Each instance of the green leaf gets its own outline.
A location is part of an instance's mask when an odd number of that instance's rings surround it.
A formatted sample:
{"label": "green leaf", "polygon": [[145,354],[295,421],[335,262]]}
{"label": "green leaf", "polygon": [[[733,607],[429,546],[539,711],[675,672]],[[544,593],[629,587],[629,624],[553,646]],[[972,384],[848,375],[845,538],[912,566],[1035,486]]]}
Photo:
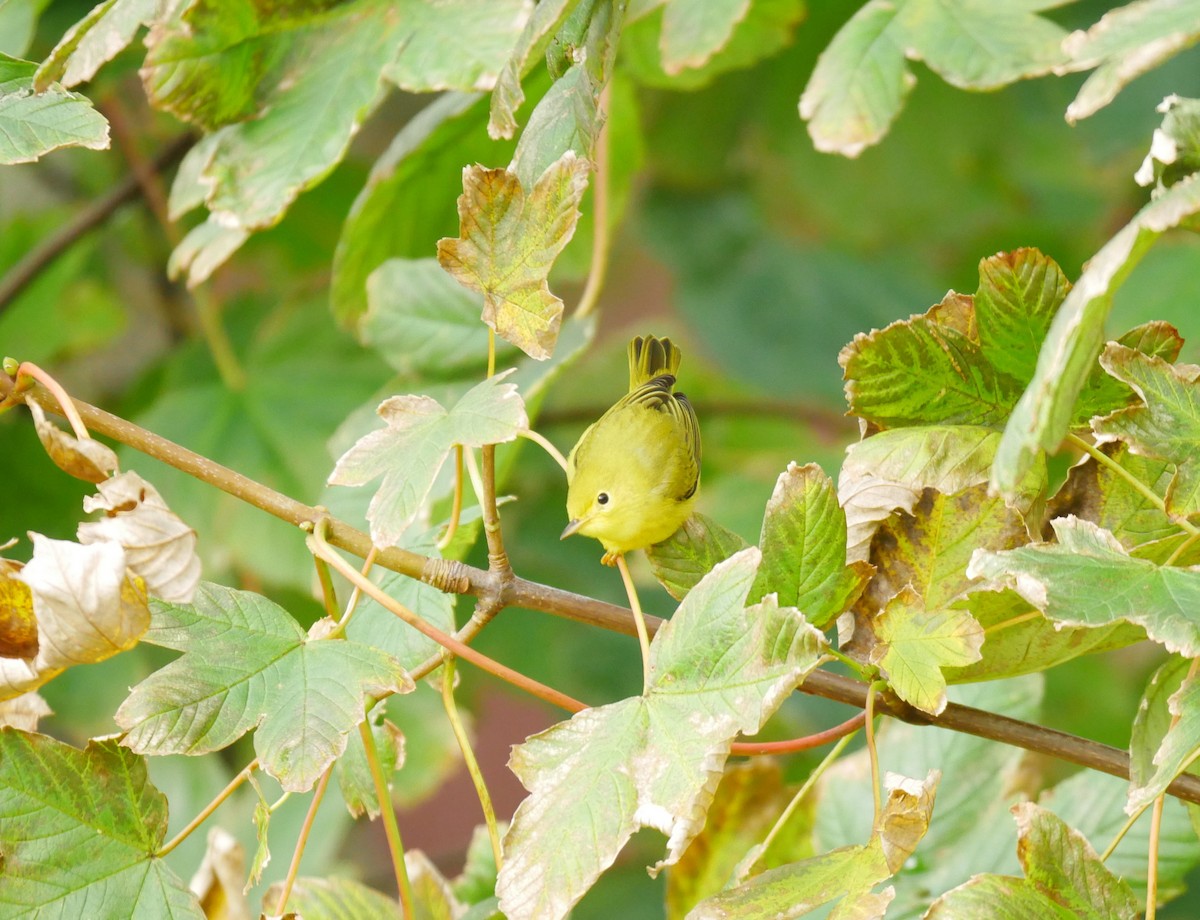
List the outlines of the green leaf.
{"label": "green leaf", "polygon": [[967,575],[985,578],[991,585],[1010,586],[1054,622],[1072,626],[1103,626],[1123,620],[1144,627],[1149,638],[1188,658],[1200,654],[1200,569],[1163,566],[1129,556],[1112,534],[1085,520],[1069,517],[1051,521],[1058,542],[1029,546],[1004,552],[978,551],[972,559]]}
{"label": "green leaf", "polygon": [[[360,732],[355,731],[349,738],[345,753],[338,759],[335,770],[339,790],[351,816],[357,818],[365,814],[373,821],[380,815],[380,806],[373,775]],[[372,715],[371,729],[380,767],[390,790],[392,775],[403,766],[405,750],[404,736],[397,727],[385,718],[376,721]]]}
{"label": "green leaf", "polygon": [[[838,496],[847,518],[848,557],[852,560],[864,560],[868,557],[871,539],[879,524],[899,509],[910,514],[926,487],[945,494],[955,494],[987,480],[1000,436],[998,431],[976,426],[929,426],[895,429],[879,432],[849,447],[839,478]],[[1015,503],[1017,509],[1027,514],[1042,497],[1046,476],[1044,464],[1039,470],[1032,471]]]}
{"label": "green leaf", "polygon": [[493,138],[512,138],[516,129],[515,113],[526,98],[521,83],[531,66],[530,62],[545,50],[555,32],[578,4],[580,0],[544,0],[535,7],[513,49],[512,54],[502,70],[492,93],[487,133]]}
{"label": "green leaf", "polygon": [[393,546],[421,512],[449,451],[456,445],[475,447],[513,440],[528,424],[524,404],[514,384],[504,382],[513,371],[509,370],[474,386],[448,411],[429,396],[390,396],[376,410],[386,426],[366,434],[341,456],[328,480],[330,485],[361,486],[381,476],[383,480],[370,503],[368,517],[372,539],[377,547]]}
{"label": "green leaf", "polygon": [[[666,898],[667,917],[683,917],[697,902],[722,890],[747,851],[759,845],[788,805],[794,791],[784,786],[780,765],[767,758],[756,758],[726,769],[717,787],[703,828],[668,874]],[[812,799],[810,795],[790,816],[781,834],[776,835],[761,864],[764,870],[814,856],[811,839]]]}
{"label": "green leaf", "polygon": [[168,263],[168,276],[174,281],[186,276],[188,287],[193,288],[207,280],[227,259],[243,245],[251,234],[243,228],[223,226],[217,219],[210,215],[205,221],[190,230],[171,253]]}
{"label": "green leaf", "polygon": [[[1153,801],[1187,765],[1187,759],[1200,745],[1200,728],[1192,689],[1194,681],[1184,682],[1190,665],[1187,660],[1173,656],[1157,669],[1150,679],[1137,710],[1131,733],[1130,746],[1130,793],[1127,809],[1131,810]],[[1174,716],[1178,716],[1178,722],[1173,726]]]}
{"label": "green leaf", "polygon": [[138,29],[156,19],[162,4],[157,0],[102,0],[81,20],[68,29],[50,54],[38,69],[35,79],[35,88],[41,91],[58,81],[68,88],[90,80],[104,63],[108,62],[129,45]]}
{"label": "green leaf", "polygon": [[862,591],[871,573],[870,567],[860,561],[846,565],[846,518],[839,505],[832,482],[816,463],[798,467],[793,462],[779,478],[767,504],[759,544],[764,557],[750,599],[755,602],[769,593],[776,593],[779,603],[800,609],[811,624],[821,630],[853,603]]}
{"label": "green leaf", "polygon": [[1058,264],[1033,249],[1023,248],[1010,253],[1002,253],[980,262],[980,284],[973,299],[980,343],[985,356],[999,372],[1023,383],[1033,377],[1037,353],[1055,314],[1070,289],[1070,285]]}
{"label": "green leaf", "polygon": [[[453,883],[454,896],[465,904],[477,904],[490,901],[495,902],[494,894],[497,871],[495,857],[487,827],[481,824],[474,828],[467,849],[463,870]],[[507,825],[501,821],[499,829],[502,834],[507,831]]]}
{"label": "green leaf", "polygon": [[505,841],[506,859],[496,887],[504,914],[512,920],[529,917],[550,919],[563,916],[611,862],[638,827],[651,826],[670,836],[667,855],[657,868],[676,862],[691,839],[699,832],[732,740],[739,733],[754,734],[797,683],[820,662],[824,639],[792,608],[779,608],[771,599],[749,608],[744,607],[759,561],[759,551],[749,547],[714,568],[690,593],[653,641],[645,695],[583,711],[514,748],[510,765],[531,794],[518,808]]}
{"label": "green leaf", "polygon": [[[358,920],[367,916],[378,920],[402,920],[404,915],[398,902],[394,899],[351,879],[298,877],[292,888],[287,903],[289,915],[301,916],[306,920]],[[272,885],[264,897],[264,910],[271,915],[282,915],[283,905],[278,903],[283,886],[282,882]],[[432,919],[440,915],[417,913],[419,917]]]}
{"label": "green leaf", "polygon": [[255,749],[263,767],[289,791],[306,791],[346,748],[347,736],[362,721],[366,696],[411,690],[412,683],[392,656],[355,642],[308,637],[286,611],[259,595],[203,584],[191,605],[155,603],[147,642],[183,652],[183,656],[136,685],[115,716],[117,723],[128,732],[123,743],[141,754],[204,753],[224,748],[253,729]]}
{"label": "green leaf", "polygon": [[561,322],[563,302],[549,291],[547,277],[554,261],[572,235],[579,216],[578,206],[587,182],[588,162],[568,152],[546,170],[527,193],[513,172],[470,165],[462,171],[464,192],[457,203],[461,226],[458,239],[442,239],[438,244],[438,258],[441,265],[467,288],[484,293],[483,321],[498,334],[533,357],[543,359],[552,355]]}
{"label": "green leaf", "polygon": [[846,847],[762,873],[746,883],[707,899],[688,915],[689,920],[720,920],[734,916],[751,920],[800,917],[822,904],[841,899],[830,915],[831,920],[880,919],[895,893],[891,887],[876,895],[870,891],[902,867],[928,829],[940,773],[934,770],[921,782],[891,774],[887,780],[888,798],[868,844]]}
{"label": "green leaf", "polygon": [[702,67],[728,43],[737,26],[747,15],[751,7],[750,0],[670,0],[663,13],[661,37],[662,65],[667,74],[676,74],[684,70]]}
{"label": "green leaf", "polygon": [[32,162],[52,151],[69,145],[99,150],[109,147],[109,133],[107,121],[97,112],[86,97],[53,84],[40,94],[33,90],[33,81],[37,65],[0,53],[0,166]]}
{"label": "green leaf", "polygon": [[997,88],[1023,78],[1048,73],[1065,60],[1061,47],[1064,30],[1036,13],[1056,5],[1056,0],[1033,0],[1016,4],[996,4],[981,0],[967,0],[949,7],[936,0],[872,0],[857,11],[821,55],[800,101],[800,113],[818,150],[853,157],[883,137],[915,82],[906,60],[923,60],[937,75],[958,88],[980,90]]}
{"label": "green leaf", "polygon": [[0,0],[0,53],[16,57],[22,57],[26,54],[34,36],[41,15],[50,0]]}
{"label": "green leaf", "polygon": [[796,26],[805,16],[804,0],[758,0],[746,9],[742,18],[734,24],[731,36],[702,66],[677,69],[669,73],[664,67],[662,50],[664,14],[657,8],[648,15],[626,26],[621,37],[621,63],[623,71],[632,74],[639,84],[681,90],[694,90],[706,86],[721,74],[749,67],[777,53],[791,43]]}
{"label": "green leaf", "polygon": [[395,60],[384,68],[384,75],[408,92],[429,92],[449,90],[490,90],[530,17],[534,5],[528,0],[491,0],[482,4],[475,0],[453,0],[432,4],[424,0],[402,0],[396,7],[395,15],[404,26],[396,41],[400,49]]}
{"label": "green leaf", "polygon": [[363,343],[375,349],[398,373],[426,376],[456,377],[486,367],[488,335],[478,320],[483,303],[482,297],[458,284],[442,270],[435,258],[421,259],[391,259],[379,266],[367,279],[368,308],[359,328]]}
{"label": "green leaf", "polygon": [[890,686],[900,698],[919,709],[935,715],[943,711],[947,703],[945,678],[941,670],[947,667],[964,666],[980,659],[985,632],[967,611],[951,609],[928,611],[915,591],[907,585],[887,604],[874,623],[877,643],[869,659],[882,668]]}
{"label": "green leaf", "polygon": [[167,801],[148,781],[144,760],[118,745],[117,739],[90,742],[82,751],[48,737],[4,728],[0,732],[0,910],[6,916],[143,916],[201,919],[204,915],[189,888],[154,853],[163,843],[167,829]]}
{"label": "green leaf", "polygon": [[655,576],[672,597],[680,601],[713,567],[749,545],[741,537],[704,515],[693,513],[675,533],[664,542],[646,548],[646,555]]}
{"label": "green leaf", "polygon": [[1144,404],[1122,409],[1093,421],[1093,429],[1101,442],[1123,440],[1133,452],[1175,464],[1175,473],[1164,495],[1168,514],[1185,516],[1200,512],[1200,460],[1196,457],[1200,444],[1200,408],[1197,404],[1197,381],[1200,377],[1200,367],[1193,365],[1175,365],[1116,344],[1109,344],[1101,357],[1101,363],[1110,374],[1132,387]]}
{"label": "green leaf", "polygon": [[534,109],[516,148],[511,168],[525,189],[534,189],[540,177],[569,151],[582,158],[590,158],[602,121],[598,107],[600,84],[596,82],[586,61],[574,65],[553,84]]}
{"label": "green leaf", "polygon": [[[1018,823],[1018,851],[1026,876],[1024,881],[996,876],[980,876],[939,898],[926,916],[931,919],[1054,916],[1087,920],[1137,920],[1139,909],[1130,886],[1105,866],[1083,835],[1069,827],[1051,812],[1031,802],[1023,802],[1012,808]],[[1009,900],[997,902],[995,898],[1001,893]],[[984,890],[976,892],[970,889],[981,885]]]}
{"label": "green leaf", "polygon": [[1111,102],[1128,83],[1200,40],[1197,18],[1200,14],[1200,5],[1193,0],[1138,0],[1107,12],[1101,20],[1085,31],[1077,31],[1068,36],[1063,44],[1070,70],[1096,69],[1084,83],[1065,114],[1069,122],[1088,117]]}
{"label": "green leaf", "polygon": [[1185,179],[1149,203],[1092,258],[1057,313],[1041,349],[1035,375],[1013,410],[997,453],[991,480],[993,487],[1010,498],[1042,450],[1054,451],[1068,431],[1077,398],[1092,369],[1104,336],[1103,326],[1115,291],[1158,236],[1200,210],[1200,181]]}
{"label": "green leaf", "polygon": [[[417,258],[429,255],[436,240],[455,231],[454,202],[461,193],[462,162],[498,162],[511,158],[514,144],[491,141],[483,130],[488,116],[485,98],[451,92],[431,102],[406,124],[376,163],[364,188],[358,195],[345,222],[334,256],[331,301],[335,317],[345,326],[355,325],[368,308],[367,284],[370,274],[391,257]],[[408,217],[404,220],[395,219],[400,212]]]}
{"label": "green leaf", "polygon": [[[1091,371],[1077,402],[1073,416],[1073,425],[1087,426],[1093,417],[1110,413],[1127,406],[1135,400],[1134,392],[1126,385],[1108,373],[1098,361]],[[1117,340],[1117,344],[1128,347],[1140,353],[1155,356],[1172,363],[1178,358],[1184,342],[1175,327],[1163,322],[1150,322],[1131,329]]]}
{"label": "green leaf", "polygon": [[1154,132],[1149,150],[1134,179],[1143,186],[1166,187],[1200,169],[1200,100],[1184,98],[1171,94],[1156,109],[1164,115],[1161,127]]}

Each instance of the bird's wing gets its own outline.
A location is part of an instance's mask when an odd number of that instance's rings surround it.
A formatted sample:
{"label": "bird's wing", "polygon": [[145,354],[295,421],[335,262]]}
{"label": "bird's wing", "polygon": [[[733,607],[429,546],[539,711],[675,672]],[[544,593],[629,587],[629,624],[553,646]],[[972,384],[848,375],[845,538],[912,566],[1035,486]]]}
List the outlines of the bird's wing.
{"label": "bird's wing", "polygon": [[685,493],[677,497],[683,500],[691,497],[698,487],[701,461],[701,444],[698,420],[690,402],[683,393],[672,393],[675,377],[669,373],[654,378],[631,391],[616,404],[610,412],[614,412],[620,407],[638,405],[665,413],[671,417],[687,445],[687,477],[688,487]]}

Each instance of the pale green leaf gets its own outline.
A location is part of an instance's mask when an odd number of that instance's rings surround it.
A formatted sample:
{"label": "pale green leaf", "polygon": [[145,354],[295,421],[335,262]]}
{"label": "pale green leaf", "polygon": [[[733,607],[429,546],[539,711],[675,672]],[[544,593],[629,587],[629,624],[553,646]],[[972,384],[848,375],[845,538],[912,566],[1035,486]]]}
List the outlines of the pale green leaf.
{"label": "pale green leaf", "polygon": [[646,555],[655,576],[672,597],[680,601],[716,565],[748,546],[745,540],[704,515],[693,513],[675,533],[665,541],[646,548]]}
{"label": "pale green leaf", "polygon": [[821,55],[800,101],[800,116],[809,122],[809,132],[817,149],[853,157],[882,138],[916,81],[906,61],[922,60],[939,76],[959,88],[980,90],[997,88],[1022,78],[1044,74],[1063,62],[1063,29],[1036,13],[1056,5],[1056,1],[996,4],[985,0],[968,0],[947,5],[939,0],[872,0],[857,11]]}
{"label": "pale green leaf", "polygon": [[1123,440],[1134,453],[1175,464],[1175,473],[1164,495],[1168,513],[1184,516],[1200,512],[1197,493],[1200,489],[1200,394],[1200,367],[1193,365],[1173,365],[1157,357],[1144,355],[1126,347],[1110,343],[1101,357],[1101,362],[1108,372],[1134,389],[1144,404],[1121,409],[1105,417],[1094,420],[1092,427],[1100,441]]}
{"label": "pale green leaf", "polygon": [[[365,814],[373,821],[380,815],[380,805],[372,771],[359,730],[349,737],[346,751],[337,761],[335,772],[340,792],[351,816],[357,818]],[[392,776],[403,765],[405,750],[405,738],[396,726],[385,718],[377,720],[372,714],[371,727],[379,764],[389,790],[392,786]]]}
{"label": "pale green leaf", "polygon": [[61,917],[141,916],[200,920],[204,915],[186,884],[153,854],[166,839],[167,800],[148,780],[144,760],[118,745],[116,740],[93,741],[82,751],[45,736],[0,728],[0,882],[0,915],[7,917]]}
{"label": "pale green leaf", "polygon": [[1172,656],[1154,672],[1144,692],[1132,726],[1130,742],[1130,795],[1127,811],[1153,801],[1186,766],[1185,760],[1200,747],[1200,728],[1192,686],[1194,681],[1184,683],[1190,664],[1186,659]]}
{"label": "pale green leaf", "polygon": [[589,163],[568,151],[539,177],[534,187],[526,192],[514,172],[471,165],[463,170],[464,191],[457,204],[461,225],[458,239],[442,239],[438,244],[439,263],[465,287],[484,293],[483,320],[499,335],[537,359],[552,356],[562,318],[563,302],[549,291],[547,277],[554,261],[572,235],[579,216],[578,206],[586,186]]}
{"label": "pale green leaf", "polygon": [[[367,285],[369,275],[390,257],[419,258],[429,254],[433,241],[456,230],[454,203],[462,191],[461,170],[463,162],[504,162],[511,156],[514,144],[491,141],[484,130],[488,112],[484,97],[450,92],[434,100],[407,123],[376,162],[366,183],[353,203],[334,254],[331,300],[334,313],[342,325],[355,326],[368,308]],[[405,220],[395,219],[401,213],[407,216]]]}
{"label": "pale green leaf", "polygon": [[[455,896],[464,904],[477,904],[489,901],[495,902],[494,894],[497,871],[495,856],[487,826],[479,823],[473,830],[467,849],[462,872],[452,883]],[[499,822],[498,829],[501,834],[507,832],[507,822]]]}
{"label": "pale green leaf", "polygon": [[553,34],[578,4],[580,0],[544,0],[536,5],[513,49],[512,55],[502,69],[492,93],[487,133],[493,138],[512,138],[516,129],[515,113],[525,99],[522,81],[531,67],[531,62],[545,50]]}
{"label": "pale green leaf", "polygon": [[1037,354],[1055,313],[1071,287],[1059,265],[1035,249],[1024,248],[981,260],[979,268],[980,284],[973,299],[980,343],[985,356],[998,371],[1023,382],[1033,378]]}
{"label": "pale green leaf", "polygon": [[346,748],[347,736],[363,718],[365,696],[407,691],[413,684],[392,656],[352,641],[308,638],[287,612],[261,596],[204,583],[190,606],[155,602],[148,642],[183,652],[183,656],[136,685],[114,716],[126,733],[123,743],[139,753],[165,754],[178,753],[199,754],[222,749],[253,729],[256,752],[264,768],[290,791],[306,791]]}
{"label": "pale green leaf", "polygon": [[1090,28],[1071,33],[1062,44],[1069,60],[1064,69],[1079,70],[1095,68],[1067,109],[1066,116],[1070,122],[1087,117],[1109,104],[1128,83],[1200,40],[1200,4],[1192,0],[1136,0],[1108,12]]}
{"label": "pale green leaf", "polygon": [[1103,327],[1114,293],[1146,251],[1160,235],[1200,210],[1200,179],[1179,182],[1141,209],[1090,261],[1058,311],[1040,351],[1035,375],[1013,410],[997,453],[991,481],[994,488],[1011,497],[1041,451],[1054,451],[1068,431],[1077,398],[1094,365],[1104,337]]}
{"label": "pale green leaf", "polygon": [[474,386],[448,411],[429,396],[393,396],[381,403],[376,411],[386,425],[367,434],[341,456],[328,480],[330,485],[360,486],[382,476],[382,481],[370,503],[367,515],[374,544],[383,547],[395,544],[421,512],[449,451],[457,444],[472,447],[512,440],[529,424],[524,405],[515,385],[506,381],[511,369]]}
{"label": "pale green leaf", "polygon": [[[667,876],[666,909],[668,918],[682,918],[697,902],[721,891],[748,850],[759,845],[790,803],[794,790],[784,787],[780,765],[772,759],[759,757],[727,768],[716,789],[703,830],[692,842]],[[771,847],[760,857],[759,872],[814,856],[811,839],[812,797],[808,796],[800,806],[792,811],[781,833],[775,834]]]}
{"label": "pale green leaf", "polygon": [[37,65],[0,53],[0,166],[31,162],[54,150],[70,146],[76,146],[99,150],[109,147],[109,124],[94,108],[86,97],[51,83],[41,94],[34,91],[33,82]]}
{"label": "pale green leaf", "polygon": [[800,609],[812,625],[822,629],[853,603],[865,585],[872,570],[861,562],[846,565],[846,517],[839,506],[832,482],[815,463],[801,467],[792,463],[778,479],[766,507],[759,544],[764,557],[750,599],[755,602],[770,592],[776,594],[779,603]]}
{"label": "pale green leaf", "polygon": [[368,308],[359,328],[363,343],[375,349],[398,373],[450,377],[487,367],[488,336],[479,319],[484,300],[479,294],[467,290],[443,271],[434,258],[422,259],[391,259],[379,266],[367,279]]}
{"label": "pale green leaf", "polygon": [[250,236],[250,232],[242,228],[225,226],[211,215],[205,221],[190,230],[171,253],[167,268],[168,276],[173,280],[177,280],[186,274],[188,286],[193,288],[207,280]]}
{"label": "pale green leaf", "polygon": [[947,892],[933,902],[928,912],[922,916],[922,920],[1079,920],[1079,915],[1053,900],[1026,879],[990,874],[980,874],[962,885]]}
{"label": "pale green leaf", "polygon": [[1156,109],[1164,115],[1161,127],[1154,131],[1149,150],[1134,178],[1142,186],[1166,187],[1200,169],[1200,100],[1170,95]]}
{"label": "pale green leaf", "polygon": [[[996,430],[975,426],[920,426],[879,432],[849,447],[839,476],[838,497],[847,517],[849,560],[864,560],[868,557],[871,539],[879,524],[898,510],[910,513],[926,487],[945,494],[955,494],[987,480],[1000,435]],[[1044,464],[1026,479],[1022,493],[1015,504],[1023,513],[1027,513],[1043,494],[1045,482]]]}
{"label": "pale green leaf", "polygon": [[663,13],[661,39],[662,65],[667,74],[675,74],[684,70],[702,67],[728,43],[737,25],[746,17],[751,5],[750,0],[670,0]]}
{"label": "pale green leaf", "polygon": [[675,89],[695,90],[707,85],[723,73],[748,67],[777,53],[791,43],[796,26],[805,16],[804,0],[757,0],[749,5],[744,16],[734,25],[732,34],[722,47],[698,68],[689,67],[670,74],[664,69],[662,51],[664,14],[657,8],[636,22],[627,24],[621,36],[621,52],[622,70],[631,75],[639,84]]}
{"label": "pale green leaf", "polygon": [[533,0],[437,0],[402,0],[396,7],[396,16],[404,25],[397,42],[400,49],[394,61],[384,68],[383,74],[403,89],[412,92],[428,92],[450,90],[488,90],[492,88],[500,71],[506,63],[534,8]]}
{"label": "pale green leaf", "polygon": [[[296,879],[287,902],[288,913],[309,920],[361,920],[368,917],[374,920],[402,920],[404,915],[397,900],[351,879],[335,877],[329,878],[302,877]],[[283,882],[273,884],[264,897],[264,909],[268,914],[279,915],[284,907],[279,903]],[[418,914],[418,916],[432,920],[439,915]]]}
{"label": "pale green leaf", "polygon": [[512,920],[528,917],[549,920],[565,915],[640,826],[653,826],[669,836],[668,852],[655,869],[674,863],[701,828],[731,742],[738,733],[753,734],[804,676],[820,663],[823,638],[792,608],[780,608],[770,600],[749,608],[744,607],[759,561],[759,551],[750,547],[715,567],[688,595],[670,621],[659,630],[652,645],[647,689],[644,695],[582,712],[514,748],[511,767],[531,793],[518,809],[505,840],[506,859],[496,886],[503,912]]}
{"label": "pale green leaf", "polygon": [[987,359],[974,332],[975,320],[971,298],[952,292],[925,314],[896,322],[881,330],[859,335],[838,354],[846,378],[845,390],[850,412],[884,428],[937,424],[1001,426],[1020,393],[1020,382],[998,371]]}
{"label": "pale green leaf", "polygon": [[35,80],[36,87],[43,90],[56,80],[68,88],[90,80],[104,63],[108,62],[130,44],[139,28],[152,22],[158,15],[163,6],[162,0],[102,0],[83,19],[71,26],[39,68]]}
{"label": "pale green leaf", "polygon": [[876,645],[871,654],[871,662],[880,666],[887,677],[889,685],[901,699],[921,710],[936,715],[946,707],[946,681],[942,668],[967,665],[980,659],[984,633],[979,623],[966,611],[953,609],[927,610],[914,590],[907,584],[884,608],[875,621]]}
{"label": "pale green leaf", "polygon": [[574,65],[553,84],[534,109],[517,145],[511,167],[525,189],[533,189],[541,176],[569,150],[581,158],[590,158],[602,121],[598,106],[599,85],[592,76],[588,61]]}
{"label": "pale green leaf", "polygon": [[24,57],[32,41],[40,16],[50,0],[0,0],[0,53],[16,57]]}
{"label": "pale green leaf", "polygon": [[1200,654],[1200,569],[1162,566],[1129,556],[1112,534],[1085,520],[1069,517],[1051,521],[1058,543],[1040,544],[1003,552],[977,551],[968,570],[968,576],[986,578],[991,585],[1011,587],[1054,622],[1070,626],[1106,626],[1122,620],[1144,627],[1149,638],[1189,658]]}
{"label": "pale green leaf", "polygon": [[[1093,417],[1110,413],[1129,405],[1137,399],[1130,387],[1108,373],[1099,361],[1092,369],[1077,402],[1073,415],[1072,426],[1087,426]],[[1147,355],[1155,356],[1169,362],[1174,362],[1178,357],[1183,346],[1183,340],[1176,328],[1165,322],[1150,322],[1131,329],[1117,339],[1116,343]]]}
{"label": "pale green leaf", "polygon": [[424,920],[459,920],[466,908],[460,904],[449,882],[427,856],[421,850],[409,850],[404,856],[406,870],[411,882],[416,914]]}

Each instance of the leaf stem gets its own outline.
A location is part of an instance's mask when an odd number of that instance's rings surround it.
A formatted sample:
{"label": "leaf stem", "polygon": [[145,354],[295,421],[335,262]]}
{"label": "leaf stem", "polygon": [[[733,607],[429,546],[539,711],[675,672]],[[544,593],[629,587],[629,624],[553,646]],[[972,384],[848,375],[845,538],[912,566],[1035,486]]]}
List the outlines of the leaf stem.
{"label": "leaf stem", "polygon": [[[345,630],[361,599],[362,593],[356,584],[352,589],[350,597],[347,602],[345,611],[337,621],[335,629],[331,631],[330,638],[339,637],[345,634]],[[364,560],[360,573],[364,579],[368,579],[370,571],[374,564],[377,553],[377,548],[373,546]]]}
{"label": "leaf stem", "polygon": [[327,616],[331,618],[337,618],[340,612],[335,589],[333,584],[328,565],[320,558],[313,556],[314,565],[321,590],[323,607]]}
{"label": "leaf stem", "polygon": [[746,743],[733,743],[730,754],[746,756],[794,753],[822,746],[832,741],[850,736],[862,728],[866,720],[866,711],[860,711],[856,715],[834,727],[812,734],[798,738],[774,742]]}
{"label": "leaf stem", "polygon": [[[581,319],[589,315],[596,307],[606,276],[609,258],[609,140],[608,119],[605,117],[594,146],[593,157],[595,172],[593,187],[593,237],[589,273],[586,283],[575,312],[576,316]],[[606,116],[610,107],[610,84],[606,84],[598,101],[599,115]]]}
{"label": "leaf stem", "polygon": [[81,440],[89,440],[91,436],[80,415],[73,401],[62,386],[53,376],[32,362],[22,362],[17,369],[16,375],[18,382],[23,376],[37,381],[49,391],[56,399],[63,415],[69,423],[75,436]]}
{"label": "leaf stem", "polygon": [[464,447],[460,444],[455,444],[455,478],[452,509],[446,532],[436,545],[439,552],[445,550],[453,540],[458,528],[461,515],[464,489],[464,472],[463,468],[464,456]]}
{"label": "leaf stem", "polygon": [[317,812],[322,801],[335,764],[331,763],[321,776],[316,785],[311,803],[299,833],[292,860],[282,886],[275,912],[281,915],[285,913],[285,909],[299,871],[299,865],[315,820]]}
{"label": "leaf stem", "polygon": [[1162,818],[1165,801],[1165,795],[1160,795],[1154,800],[1151,821],[1148,857],[1146,903],[1145,920],[1155,920],[1157,905],[1158,873],[1158,860]]}
{"label": "leaf stem", "polygon": [[175,836],[156,851],[154,855],[159,858],[164,857],[172,851],[198,828],[238,788],[249,778],[253,771],[257,769],[259,764],[256,758],[240,771],[214,798],[207,806],[203,809],[182,829]]}
{"label": "leaf stem", "polygon": [[1150,806],[1150,802],[1136,810],[1134,814],[1129,817],[1118,831],[1108,846],[1099,857],[1102,863],[1108,860],[1119,845],[1128,832]]}
{"label": "leaf stem", "polygon": [[496,354],[495,331],[489,325],[488,330],[488,347],[487,370],[486,375],[488,379],[492,378],[495,374]]}
{"label": "leaf stem", "polygon": [[472,749],[470,739],[460,718],[454,696],[455,659],[451,656],[447,658],[442,675],[442,697],[444,708],[463,757],[464,762],[472,781],[483,812],[495,863],[498,870],[502,865],[502,851],[494,807],[483,775]]}
{"label": "leaf stem", "polygon": [[565,473],[567,469],[567,460],[559,450],[546,438],[539,433],[531,429],[517,432],[519,436],[534,442],[543,448],[543,450],[553,458]]}
{"label": "leaf stem", "polygon": [[200,329],[220,378],[225,387],[233,393],[244,391],[246,384],[246,377],[221,318],[221,306],[204,284],[190,290],[197,309],[196,310]]}
{"label": "leaf stem", "polygon": [[1200,533],[1192,533],[1175,549],[1163,564],[1165,566],[1170,566],[1174,565],[1176,561],[1200,539]]}
{"label": "leaf stem", "polygon": [[1034,610],[1023,614],[1015,616],[985,628],[984,634],[989,635],[1007,628],[1035,619],[1044,617],[1039,610]]}
{"label": "leaf stem", "polygon": [[359,723],[360,735],[375,787],[377,799],[385,831],[402,909],[405,920],[414,920],[415,914],[414,897],[405,861],[403,845],[391,800],[389,787],[380,762],[369,717]]}
{"label": "leaf stem", "polygon": [[334,569],[391,612],[419,631],[456,655],[525,691],[567,711],[574,712],[587,708],[585,704],[497,662],[439,630],[401,604],[363,576],[331,549],[319,527],[306,540],[311,552],[327,560]]}
{"label": "leaf stem", "polygon": [[836,649],[829,647],[825,649],[825,653],[835,658],[844,664],[854,672],[861,679],[865,679],[866,675],[866,670],[863,665],[859,662]]}
{"label": "leaf stem", "polygon": [[650,640],[644,616],[637,593],[627,566],[624,554],[617,554],[616,560],[617,567],[621,575],[635,622],[641,653],[643,668],[643,694],[649,691],[651,679]]}
{"label": "leaf stem", "polygon": [[865,712],[865,728],[866,746],[868,751],[871,771],[874,812],[874,821],[873,826],[877,828],[882,812],[880,772],[874,725],[876,693],[882,682],[875,681],[868,685]]}
{"label": "leaf stem", "polygon": [[810,793],[826,770],[836,761],[853,737],[853,732],[843,736],[812,771],[776,821],[761,843],[752,850],[753,857],[739,865],[735,872],[735,883],[740,883],[746,879],[765,856],[769,848],[799,805]]}

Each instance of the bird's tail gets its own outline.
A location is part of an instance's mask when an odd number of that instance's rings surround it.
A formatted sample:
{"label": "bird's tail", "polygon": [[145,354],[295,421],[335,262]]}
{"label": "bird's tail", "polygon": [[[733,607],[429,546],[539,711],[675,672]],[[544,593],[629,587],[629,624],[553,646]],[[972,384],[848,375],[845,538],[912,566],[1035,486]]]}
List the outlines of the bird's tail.
{"label": "bird's tail", "polygon": [[681,359],[681,351],[667,338],[657,338],[653,336],[637,336],[632,339],[629,345],[628,352],[631,392],[654,378],[666,374],[676,377]]}

